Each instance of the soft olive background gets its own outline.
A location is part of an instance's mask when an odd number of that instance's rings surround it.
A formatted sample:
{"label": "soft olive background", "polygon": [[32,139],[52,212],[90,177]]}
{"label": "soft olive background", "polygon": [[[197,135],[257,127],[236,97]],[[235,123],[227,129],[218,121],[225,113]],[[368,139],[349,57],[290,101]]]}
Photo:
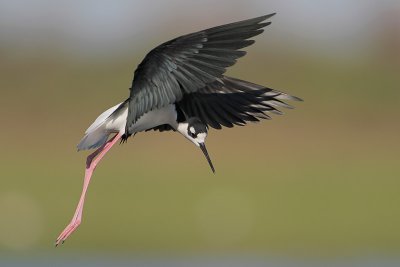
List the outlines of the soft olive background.
{"label": "soft olive background", "polygon": [[[220,1],[171,1],[167,2],[125,1],[43,1],[0,1],[0,117],[1,121],[0,252],[18,257],[19,253],[48,251],[57,255],[67,252],[148,253],[253,253],[286,257],[333,257],[362,256],[397,257],[400,249],[400,168],[399,116],[400,112],[400,7],[398,1]],[[212,174],[200,150],[175,133],[139,133],[126,144],[115,146],[97,168],[90,186],[81,226],[58,251],[51,250],[56,237],[70,220],[80,195],[87,152],[77,153],[75,147],[84,131],[101,112],[126,98],[134,69],[148,51],[160,43],[181,34],[277,11],[272,24],[228,74],[284,91],[305,99],[304,103],[293,103],[297,109],[286,111],[284,116],[275,116],[273,120],[220,131],[211,130],[206,143],[216,168],[216,175]]]}

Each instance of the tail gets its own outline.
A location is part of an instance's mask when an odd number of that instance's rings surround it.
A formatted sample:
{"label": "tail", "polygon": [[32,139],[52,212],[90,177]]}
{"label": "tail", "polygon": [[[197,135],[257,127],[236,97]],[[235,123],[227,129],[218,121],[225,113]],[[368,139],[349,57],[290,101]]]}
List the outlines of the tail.
{"label": "tail", "polygon": [[108,138],[111,133],[110,131],[106,129],[107,124],[111,115],[125,102],[123,102],[107,110],[100,115],[85,132],[85,135],[77,146],[78,151],[82,150],[95,149],[101,146],[107,142]]}
{"label": "tail", "polygon": [[85,135],[77,146],[78,151],[84,150],[95,149],[101,146],[106,143],[110,134],[100,130],[98,130],[93,132],[86,134]]}

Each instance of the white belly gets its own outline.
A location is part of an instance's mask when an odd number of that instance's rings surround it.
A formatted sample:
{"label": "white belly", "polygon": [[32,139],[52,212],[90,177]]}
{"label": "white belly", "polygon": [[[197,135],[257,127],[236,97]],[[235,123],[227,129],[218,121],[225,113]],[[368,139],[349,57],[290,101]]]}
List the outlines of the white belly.
{"label": "white belly", "polygon": [[[177,123],[176,122],[177,114],[174,105],[169,105],[159,109],[151,111],[145,114],[137,120],[132,129],[133,133],[135,132],[139,132],[147,130],[163,124],[168,124],[175,128]],[[126,108],[119,116],[111,120],[107,123],[106,127],[107,131],[124,133],[125,129],[126,121],[128,113],[128,108]]]}

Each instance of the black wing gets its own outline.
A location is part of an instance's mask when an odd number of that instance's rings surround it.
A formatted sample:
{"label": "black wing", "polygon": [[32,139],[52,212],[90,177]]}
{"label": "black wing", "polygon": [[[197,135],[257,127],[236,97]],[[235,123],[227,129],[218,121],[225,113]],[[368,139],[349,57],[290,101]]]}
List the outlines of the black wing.
{"label": "black wing", "polygon": [[179,37],[163,44],[150,51],[136,69],[130,92],[130,96],[126,131],[127,135],[131,134],[131,128],[138,118],[147,112],[179,101],[186,94],[195,92],[221,77],[228,67],[234,65],[237,59],[245,55],[244,51],[238,50],[254,43],[254,40],[247,40],[263,32],[262,28],[270,24],[270,22],[261,23],[275,14],[271,14],[260,17],[216,27]]}
{"label": "black wing", "polygon": [[230,77],[225,76],[221,79],[219,79],[194,93],[185,95],[181,101],[176,104],[185,112],[188,117],[198,117],[205,123],[214,128],[219,129],[223,126],[230,127],[234,125],[244,125],[248,122],[260,121],[258,119],[270,119],[269,113],[282,114],[282,112],[277,109],[278,107],[293,108],[282,100],[292,100],[301,101],[301,99],[263,86]]}

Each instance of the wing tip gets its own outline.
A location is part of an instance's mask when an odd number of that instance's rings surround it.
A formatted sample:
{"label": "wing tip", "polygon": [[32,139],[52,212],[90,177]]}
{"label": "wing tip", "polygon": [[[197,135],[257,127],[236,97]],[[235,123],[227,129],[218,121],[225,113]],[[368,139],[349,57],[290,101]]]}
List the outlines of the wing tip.
{"label": "wing tip", "polygon": [[305,102],[304,101],[302,98],[295,96],[291,96],[292,98],[292,100],[301,102]]}
{"label": "wing tip", "polygon": [[264,21],[276,15],[277,13],[275,12],[273,13],[272,13],[258,17],[258,19],[262,20],[260,22]]}
{"label": "wing tip", "polygon": [[239,22],[251,22],[262,27],[265,27],[271,24],[273,22],[269,21],[265,21],[278,14],[275,12],[270,14],[269,14],[253,18],[242,21]]}
{"label": "wing tip", "polygon": [[279,99],[288,100],[302,102],[303,102],[305,101],[301,98],[296,96],[285,94],[287,93],[281,93],[277,98]]}

